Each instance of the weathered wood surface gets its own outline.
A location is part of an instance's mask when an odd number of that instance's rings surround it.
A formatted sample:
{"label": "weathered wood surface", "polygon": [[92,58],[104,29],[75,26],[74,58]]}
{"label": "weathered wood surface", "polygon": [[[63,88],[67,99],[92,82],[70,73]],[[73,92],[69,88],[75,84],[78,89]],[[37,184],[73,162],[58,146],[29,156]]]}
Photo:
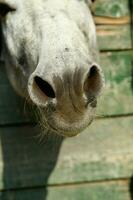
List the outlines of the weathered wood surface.
{"label": "weathered wood surface", "polygon": [[97,30],[98,42],[100,50],[104,51],[111,50],[121,50],[130,49],[132,48],[131,33],[131,28],[130,24],[125,24],[127,25],[101,25],[97,26]]}
{"label": "weathered wood surface", "polygon": [[131,200],[130,194],[129,191],[129,182],[130,181],[127,180],[123,181],[118,181],[114,182],[114,181],[100,183],[96,183],[77,185],[66,186],[56,187],[57,186],[52,187],[48,187],[46,192],[46,188],[42,188],[38,189],[38,188],[13,191],[3,192],[0,193],[0,199],[3,200],[52,200],[56,200],[54,199],[61,200]]}
{"label": "weathered wood surface", "polygon": [[102,50],[123,49],[130,49],[132,48],[131,31],[131,25],[130,20],[131,22],[130,15],[131,15],[130,10],[131,5],[130,1],[126,0],[98,0],[93,4],[92,8],[94,15],[94,19],[96,24],[98,25],[97,28],[98,41],[100,49]]}
{"label": "weathered wood surface", "polygon": [[116,18],[130,15],[129,2],[128,0],[96,0],[95,3],[94,3],[92,8],[95,15],[102,16],[116,17]]}
{"label": "weathered wood surface", "polygon": [[50,185],[72,184],[77,183],[117,179],[130,178],[133,174],[133,147],[132,143],[133,133],[133,117],[129,117],[125,118],[121,118],[100,120],[95,121],[88,129],[78,136],[73,138],[62,140],[61,138],[53,137],[43,141],[44,142],[40,143],[35,130],[32,126],[10,127],[0,128],[0,143],[1,141],[0,150],[0,189],[10,189],[32,187],[36,187]]}
{"label": "weathered wood surface", "polygon": [[113,18],[109,17],[99,16],[94,16],[94,20],[96,25],[123,25],[131,23],[130,22],[130,17],[128,16],[117,18],[113,17],[115,18],[111,17]]}
{"label": "weathered wood surface", "polygon": [[105,87],[102,95],[101,96],[101,103],[100,101],[97,114],[107,116],[112,115],[133,114],[133,84],[132,86],[133,76],[132,72],[133,68],[133,51],[123,51],[121,52],[112,52],[114,53],[109,52],[101,53],[101,65],[103,69],[105,76],[106,81],[105,82]]}
{"label": "weathered wood surface", "polygon": [[[106,85],[103,93],[100,100],[97,113],[98,116],[115,115],[129,114],[133,113],[133,103],[132,68],[132,59],[133,55],[132,51],[126,51],[124,52],[109,52],[101,53],[101,65],[105,74],[106,81]],[[26,106],[30,108],[31,109],[32,107],[27,104],[26,101],[20,98],[16,95],[7,79],[4,66],[3,66],[1,62],[0,69],[0,94],[1,98],[0,99],[0,123],[1,125],[13,123],[23,123],[31,121],[28,116],[26,110]]]}

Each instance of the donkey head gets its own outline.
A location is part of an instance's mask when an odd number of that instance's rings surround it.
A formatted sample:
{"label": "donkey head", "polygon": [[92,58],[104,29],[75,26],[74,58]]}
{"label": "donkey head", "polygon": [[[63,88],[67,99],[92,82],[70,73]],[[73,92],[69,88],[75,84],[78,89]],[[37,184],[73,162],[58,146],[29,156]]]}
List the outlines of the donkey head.
{"label": "donkey head", "polygon": [[3,54],[9,79],[14,88],[18,94],[26,98],[29,96],[31,100],[37,107],[39,115],[39,122],[44,127],[66,136],[71,136],[75,135],[88,126],[94,117],[94,113],[97,103],[97,98],[101,91],[103,84],[103,76],[100,68],[98,64],[98,58],[95,27],[90,10],[91,1],[79,0],[25,0],[0,0],[0,22],[1,20]]}

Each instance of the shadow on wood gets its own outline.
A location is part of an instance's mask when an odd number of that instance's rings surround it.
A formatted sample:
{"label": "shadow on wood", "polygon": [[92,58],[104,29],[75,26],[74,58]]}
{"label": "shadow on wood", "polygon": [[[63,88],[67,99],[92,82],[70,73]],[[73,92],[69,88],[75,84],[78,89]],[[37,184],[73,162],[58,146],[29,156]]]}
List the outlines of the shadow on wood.
{"label": "shadow on wood", "polygon": [[129,0],[129,7],[131,18],[130,23],[131,21],[131,34],[132,46],[133,48],[133,30],[132,32],[133,26],[133,1],[131,0]]}
{"label": "shadow on wood", "polygon": [[130,180],[129,191],[130,192],[131,200],[133,200],[133,175]]}
{"label": "shadow on wood", "polygon": [[[47,195],[47,191],[46,187],[48,183],[48,179],[54,168],[58,159],[58,156],[62,142],[62,138],[57,138],[57,136],[52,136],[45,138],[41,145],[39,142],[39,139],[37,138],[38,132],[38,128],[30,125],[31,126],[11,127],[5,127],[1,128],[0,137],[2,152],[4,166],[3,169],[3,184],[2,188],[5,190],[14,190],[23,189],[43,187],[43,191],[39,195],[39,200],[46,200]],[[18,200],[17,193],[3,192],[1,198],[2,199],[8,199]],[[31,200],[33,194],[29,194],[28,191],[26,196],[25,195],[25,200]],[[22,197],[23,200],[23,194]]]}
{"label": "shadow on wood", "polygon": [[[129,0],[129,7],[131,18],[130,22],[131,24],[131,35],[132,47],[133,49],[133,1],[131,0]],[[133,93],[133,56],[132,58],[132,69],[131,73],[132,77],[131,88]]]}

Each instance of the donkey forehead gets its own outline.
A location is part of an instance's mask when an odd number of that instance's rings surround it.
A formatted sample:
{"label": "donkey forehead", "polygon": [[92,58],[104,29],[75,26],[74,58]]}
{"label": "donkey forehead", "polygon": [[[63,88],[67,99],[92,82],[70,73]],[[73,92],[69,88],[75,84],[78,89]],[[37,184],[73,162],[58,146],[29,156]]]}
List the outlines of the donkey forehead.
{"label": "donkey forehead", "polygon": [[32,9],[33,6],[40,7],[38,6],[43,6],[43,4],[46,4],[48,6],[53,7],[51,8],[56,7],[58,8],[65,7],[63,6],[69,2],[69,0],[53,0],[55,1],[51,0],[36,0],[38,1],[34,0],[22,0],[24,1],[20,0],[0,0],[0,3],[6,3],[12,5],[21,6],[19,5],[24,5],[26,7],[28,5],[30,5]]}
{"label": "donkey forehead", "polygon": [[40,3],[41,5],[47,0],[37,0],[37,3],[36,0],[0,0],[0,3],[6,3],[10,5],[11,6],[15,7],[16,9],[22,6],[26,8],[28,4],[31,8],[31,10],[36,1],[36,8]]}
{"label": "donkey forehead", "polygon": [[[81,27],[86,26],[89,28],[87,24],[93,23],[91,19],[91,14],[88,6],[87,5],[88,2],[85,0],[40,0],[0,0],[0,2],[4,2],[15,8],[17,12],[16,11],[15,20],[16,22],[19,21],[19,20],[16,15],[20,15],[19,16],[18,18],[22,18],[26,20],[26,21],[30,21],[32,19],[36,20],[37,24],[43,22],[46,17],[49,16],[53,17],[58,14],[62,12],[63,13],[69,18],[74,21]],[[89,1],[91,0],[87,0]]]}
{"label": "donkey forehead", "polygon": [[0,0],[0,2],[9,4],[10,5],[16,7],[16,9],[22,6],[23,7],[27,10],[27,8],[31,10],[33,9],[31,8],[36,8],[34,9],[38,10],[38,8],[49,9],[57,11],[58,10],[63,9],[67,10],[69,6],[69,10],[71,6],[73,7],[73,11],[76,11],[78,7],[78,10],[83,2],[83,4],[87,1],[85,0],[82,1],[78,0],[36,0],[38,1],[34,0]]}

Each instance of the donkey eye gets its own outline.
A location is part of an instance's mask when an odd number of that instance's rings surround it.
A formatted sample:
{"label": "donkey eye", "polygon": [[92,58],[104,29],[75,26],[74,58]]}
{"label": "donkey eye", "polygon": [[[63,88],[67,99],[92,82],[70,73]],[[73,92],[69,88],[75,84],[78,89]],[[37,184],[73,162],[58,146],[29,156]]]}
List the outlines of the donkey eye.
{"label": "donkey eye", "polygon": [[15,11],[15,8],[14,8],[9,5],[5,3],[0,3],[0,16],[3,17],[7,15],[5,14],[8,14],[10,12]]}

